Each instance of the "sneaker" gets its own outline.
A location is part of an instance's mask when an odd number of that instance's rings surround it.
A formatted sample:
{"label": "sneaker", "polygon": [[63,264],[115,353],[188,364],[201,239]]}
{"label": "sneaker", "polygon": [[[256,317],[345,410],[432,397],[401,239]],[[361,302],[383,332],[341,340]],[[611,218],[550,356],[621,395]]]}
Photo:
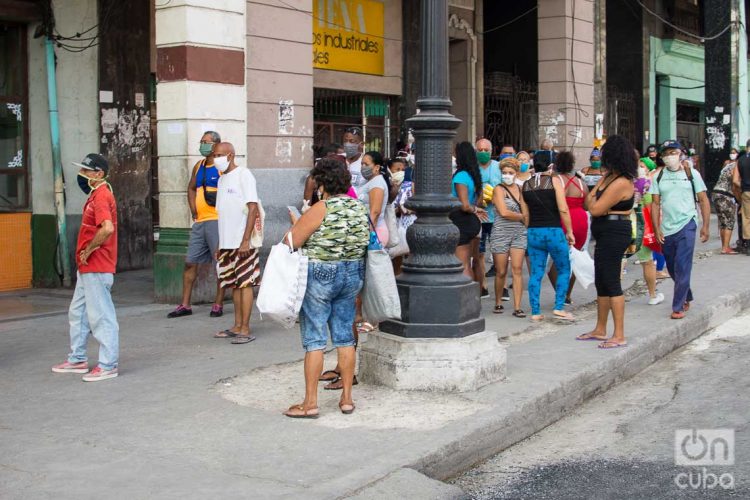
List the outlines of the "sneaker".
{"label": "sneaker", "polygon": [[490,294],[487,288],[482,288],[480,297],[482,298],[486,298],[490,296]]}
{"label": "sneaker", "polygon": [[66,362],[56,365],[52,367],[52,372],[59,373],[71,373],[84,374],[89,373],[88,362],[71,363],[67,361]]}
{"label": "sneaker", "polygon": [[117,368],[110,370],[103,370],[98,366],[81,378],[85,382],[94,382],[114,378],[118,376],[118,372]]}
{"label": "sneaker", "polygon": [[510,299],[509,290],[506,288],[503,289],[502,297],[502,301],[510,301]]}
{"label": "sneaker", "polygon": [[655,297],[650,297],[648,301],[648,305],[657,305],[663,302],[665,298],[663,293],[657,293]]}
{"label": "sneaker", "polygon": [[493,264],[487,272],[486,271],[485,277],[492,277],[496,276],[496,270]]}
{"label": "sneaker", "polygon": [[221,317],[223,314],[223,305],[214,304],[213,305],[210,312],[210,317]]}
{"label": "sneaker", "polygon": [[167,316],[169,318],[175,318],[185,316],[192,315],[192,310],[191,308],[187,308],[180,304],[177,307],[174,311],[170,312]]}

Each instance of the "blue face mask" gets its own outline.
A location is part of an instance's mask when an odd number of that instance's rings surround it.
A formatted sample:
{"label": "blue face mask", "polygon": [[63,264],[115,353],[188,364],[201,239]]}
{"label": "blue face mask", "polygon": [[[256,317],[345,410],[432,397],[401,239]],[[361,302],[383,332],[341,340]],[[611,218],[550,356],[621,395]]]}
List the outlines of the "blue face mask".
{"label": "blue face mask", "polygon": [[522,163],[520,166],[520,172],[523,173],[527,172],[529,169],[529,164],[527,163]]}

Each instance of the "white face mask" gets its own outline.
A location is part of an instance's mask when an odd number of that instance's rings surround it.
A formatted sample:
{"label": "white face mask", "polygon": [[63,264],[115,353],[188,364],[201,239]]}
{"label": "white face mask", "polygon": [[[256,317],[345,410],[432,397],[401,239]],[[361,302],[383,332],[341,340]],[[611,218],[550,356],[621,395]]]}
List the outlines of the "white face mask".
{"label": "white face mask", "polygon": [[730,160],[732,160],[733,161],[737,159],[738,155],[737,153],[730,153],[729,156]]}
{"label": "white face mask", "polygon": [[680,157],[677,155],[669,155],[662,158],[664,162],[667,169],[671,171],[675,171],[679,170],[680,166]]}
{"label": "white face mask", "polygon": [[218,169],[220,173],[224,173],[227,169],[229,165],[229,160],[227,156],[223,156],[221,157],[215,157],[214,160],[214,166]]}
{"label": "white face mask", "polygon": [[508,185],[512,185],[514,183],[516,175],[512,174],[502,174],[502,179],[504,184]]}
{"label": "white face mask", "polygon": [[401,184],[404,180],[405,176],[405,171],[399,171],[395,172],[391,172],[391,178],[393,182],[397,184]]}
{"label": "white face mask", "polygon": [[638,170],[638,174],[639,178],[645,178],[647,174],[647,169],[639,166]]}

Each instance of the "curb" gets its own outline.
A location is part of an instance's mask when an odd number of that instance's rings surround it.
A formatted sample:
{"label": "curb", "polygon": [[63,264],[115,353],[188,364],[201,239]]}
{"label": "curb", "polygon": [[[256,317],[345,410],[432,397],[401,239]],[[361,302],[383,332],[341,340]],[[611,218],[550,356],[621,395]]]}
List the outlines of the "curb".
{"label": "curb", "polygon": [[704,310],[691,315],[689,320],[675,321],[674,325],[631,345],[615,355],[571,376],[545,394],[482,426],[462,435],[455,435],[451,442],[407,466],[431,478],[444,481],[457,475],[486,459],[525,439],[567,415],[573,409],[587,400],[632,377],[667,355],[750,307],[750,288],[743,291],[720,296],[710,302]]}

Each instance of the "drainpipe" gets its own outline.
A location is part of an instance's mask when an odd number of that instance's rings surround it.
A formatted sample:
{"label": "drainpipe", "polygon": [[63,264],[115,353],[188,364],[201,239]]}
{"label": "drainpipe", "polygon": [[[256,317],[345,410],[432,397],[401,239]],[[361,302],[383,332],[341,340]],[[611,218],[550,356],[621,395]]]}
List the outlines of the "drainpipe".
{"label": "drainpipe", "polygon": [[46,55],[50,132],[52,151],[54,182],[55,204],[59,244],[57,248],[63,274],[62,278],[63,286],[67,287],[71,286],[71,274],[69,252],[66,225],[65,198],[60,143],[60,134],[58,114],[54,43],[51,39],[47,38],[46,43]]}

